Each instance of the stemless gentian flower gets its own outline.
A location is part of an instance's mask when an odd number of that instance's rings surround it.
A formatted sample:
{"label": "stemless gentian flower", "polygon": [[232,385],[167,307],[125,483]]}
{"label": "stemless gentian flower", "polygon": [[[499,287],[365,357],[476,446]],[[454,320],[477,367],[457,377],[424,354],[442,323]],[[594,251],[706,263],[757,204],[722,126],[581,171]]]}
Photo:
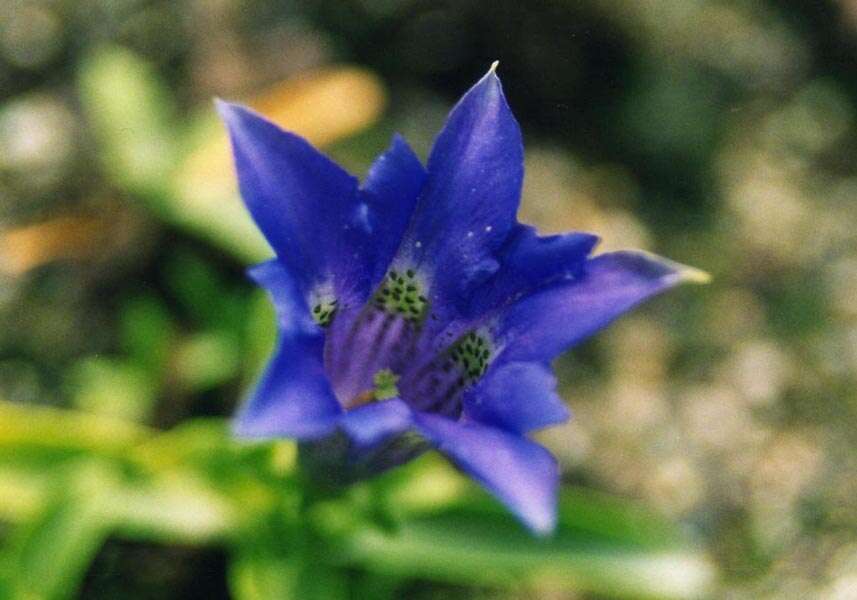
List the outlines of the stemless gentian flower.
{"label": "stemless gentian flower", "polygon": [[568,420],[569,412],[559,397],[549,361],[648,298],[679,283],[704,277],[697,271],[641,252],[626,251],[590,256],[598,237],[577,232],[545,237],[516,220],[523,175],[523,147],[520,133],[493,67],[453,108],[424,168],[402,137],[395,136],[389,149],[375,161],[362,185],[303,139],[283,130],[248,109],[222,102],[217,105],[230,133],[242,198],[277,257],[251,269],[250,275],[271,294],[278,316],[279,342],[267,370],[236,418],[235,431],[239,437],[300,439],[303,458],[320,477],[347,482],[396,466],[433,446],[488,490],[538,533],[550,532],[555,525],[558,466],[550,452],[527,437],[532,431]]}

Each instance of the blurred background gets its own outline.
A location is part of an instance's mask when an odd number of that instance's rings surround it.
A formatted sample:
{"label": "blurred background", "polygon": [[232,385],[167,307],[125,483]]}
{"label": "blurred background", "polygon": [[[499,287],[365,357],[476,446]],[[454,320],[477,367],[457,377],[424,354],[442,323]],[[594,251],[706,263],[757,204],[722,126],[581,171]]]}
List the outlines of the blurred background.
{"label": "blurred background", "polygon": [[[498,58],[505,91],[525,134],[528,169],[520,218],[548,233],[580,228],[603,236],[602,250],[640,246],[712,273],[713,284],[676,291],[649,304],[557,362],[561,386],[575,419],[538,437],[558,455],[568,484],[598,520],[604,502],[630,502],[679,530],[702,562],[643,573],[652,589],[607,585],[585,568],[573,583],[557,585],[550,575],[511,586],[418,572],[371,580],[350,570],[347,597],[467,598],[611,598],[616,596],[857,599],[857,54],[857,2],[850,0],[789,1],[689,0],[398,1],[296,2],[287,0],[5,0],[0,7],[0,550],[8,581],[23,574],[32,593],[14,598],[276,598],[254,583],[264,551],[234,540],[230,510],[265,496],[267,482],[295,462],[291,445],[244,451],[230,449],[221,429],[269,353],[274,336],[271,308],[244,275],[245,266],[269,254],[238,202],[226,140],[213,112],[213,96],[248,103],[287,128],[301,133],[361,177],[395,131],[406,135],[423,159],[451,104]],[[464,484],[429,458],[415,467],[441,477],[417,496]],[[95,505],[134,514],[109,531]]]}

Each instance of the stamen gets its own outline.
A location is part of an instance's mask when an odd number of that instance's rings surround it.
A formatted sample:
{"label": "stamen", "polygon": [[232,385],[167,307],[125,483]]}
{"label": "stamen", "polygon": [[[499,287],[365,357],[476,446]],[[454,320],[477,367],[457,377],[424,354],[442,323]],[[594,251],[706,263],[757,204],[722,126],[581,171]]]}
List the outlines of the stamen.
{"label": "stamen", "polygon": [[336,312],[338,301],[334,298],[332,299],[328,299],[320,300],[312,307],[311,312],[313,319],[320,327],[327,327],[332,320]]}
{"label": "stamen", "polygon": [[462,394],[482,377],[489,366],[491,357],[495,354],[487,332],[479,330],[470,332],[461,337],[445,351],[441,353],[428,363],[405,372],[401,386],[402,398],[417,409],[444,415],[456,419],[461,412]]}
{"label": "stamen", "polygon": [[[487,329],[481,328],[460,335],[461,329],[454,328],[445,332],[442,339],[422,324],[431,313],[426,282],[415,268],[396,268],[389,271],[366,306],[356,316],[344,311],[343,316],[348,322],[334,325],[326,342],[325,361],[332,375],[335,392],[343,407],[349,410],[370,402],[399,397],[415,409],[457,418],[461,414],[463,394],[483,376],[496,353]],[[331,317],[336,307],[319,305],[313,309],[314,318]]]}
{"label": "stamen", "polygon": [[464,373],[469,383],[473,383],[483,375],[487,369],[492,352],[487,338],[474,332],[469,332],[450,348],[449,355]]}
{"label": "stamen", "polygon": [[421,323],[426,313],[428,303],[423,291],[424,286],[418,278],[415,270],[407,269],[403,273],[396,270],[391,270],[383,281],[372,302],[378,308],[390,314],[403,316],[407,321],[416,324]]}
{"label": "stamen", "polygon": [[375,399],[380,400],[384,400],[396,397],[400,394],[396,385],[400,377],[394,373],[389,369],[382,369],[375,374],[373,378],[373,382],[375,386],[374,395]]}

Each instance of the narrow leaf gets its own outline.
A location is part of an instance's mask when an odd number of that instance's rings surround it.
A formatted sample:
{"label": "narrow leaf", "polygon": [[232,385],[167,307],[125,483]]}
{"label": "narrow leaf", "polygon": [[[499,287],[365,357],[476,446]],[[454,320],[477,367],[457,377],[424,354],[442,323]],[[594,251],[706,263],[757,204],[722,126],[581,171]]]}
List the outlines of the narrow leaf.
{"label": "narrow leaf", "polygon": [[660,521],[618,500],[572,492],[562,495],[559,526],[552,537],[536,538],[523,529],[512,517],[485,502],[470,502],[405,520],[395,531],[360,530],[347,537],[339,547],[337,558],[344,564],[359,566],[376,572],[408,577],[419,577],[465,584],[478,584],[503,587],[562,588],[617,597],[677,599],[703,597],[713,578],[712,566],[701,552],[678,541],[678,536]]}

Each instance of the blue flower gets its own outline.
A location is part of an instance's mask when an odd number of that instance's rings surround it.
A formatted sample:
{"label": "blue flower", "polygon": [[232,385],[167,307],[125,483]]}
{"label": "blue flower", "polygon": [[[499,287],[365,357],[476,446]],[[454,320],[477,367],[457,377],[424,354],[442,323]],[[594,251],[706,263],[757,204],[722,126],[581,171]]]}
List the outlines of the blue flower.
{"label": "blue flower", "polygon": [[559,467],[549,451],[527,438],[532,431],[568,420],[569,412],[559,397],[549,361],[648,298],[684,281],[702,277],[698,271],[643,253],[627,251],[590,256],[599,238],[585,232],[543,237],[516,220],[523,175],[523,150],[520,132],[493,67],[453,108],[424,167],[401,136],[374,162],[363,185],[301,138],[282,130],[246,108],[224,103],[217,104],[230,133],[241,193],[247,207],[277,256],[251,269],[250,275],[271,294],[278,316],[279,342],[265,373],[235,420],[238,437],[269,438],[289,437],[301,440],[304,459],[321,475],[338,480],[356,479],[398,465],[433,446],[515,512],[534,532],[550,532],[555,524]]}

